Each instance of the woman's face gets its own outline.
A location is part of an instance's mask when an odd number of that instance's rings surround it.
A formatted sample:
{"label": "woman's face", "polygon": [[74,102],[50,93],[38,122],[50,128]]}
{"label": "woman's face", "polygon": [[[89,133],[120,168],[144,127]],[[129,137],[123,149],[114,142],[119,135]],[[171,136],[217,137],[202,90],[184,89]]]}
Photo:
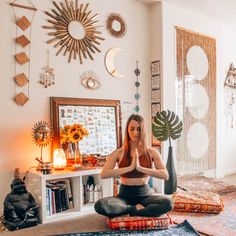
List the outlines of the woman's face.
{"label": "woman's face", "polygon": [[141,128],[138,122],[134,120],[131,120],[128,126],[128,133],[131,141],[136,142],[138,142],[140,137],[141,129]]}

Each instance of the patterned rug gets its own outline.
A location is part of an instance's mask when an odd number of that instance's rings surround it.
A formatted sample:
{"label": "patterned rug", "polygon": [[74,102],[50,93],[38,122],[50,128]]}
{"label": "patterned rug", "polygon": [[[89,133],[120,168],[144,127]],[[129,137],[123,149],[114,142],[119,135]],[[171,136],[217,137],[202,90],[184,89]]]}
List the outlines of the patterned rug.
{"label": "patterned rug", "polygon": [[212,178],[208,178],[203,176],[195,175],[187,175],[179,177],[178,178],[178,187],[183,190],[190,191],[198,190],[199,191],[208,191],[212,192],[217,193],[220,195],[224,195],[229,193],[236,192],[236,185],[230,185]]}
{"label": "patterned rug", "polygon": [[224,201],[224,210],[219,214],[213,214],[193,213],[181,212],[173,211],[169,214],[174,222],[175,223],[180,223],[187,219],[190,224],[199,232],[207,235],[222,236],[236,236],[236,186],[228,185],[221,182],[213,179],[209,179],[205,177],[195,176],[192,181],[188,178],[186,182],[182,179],[177,183],[182,188],[188,190],[192,190],[211,191],[220,194]]}
{"label": "patterned rug", "polygon": [[185,220],[183,223],[173,226],[169,227],[168,229],[162,230],[144,230],[124,231],[115,231],[103,232],[105,231],[99,232],[90,232],[82,233],[66,234],[62,234],[56,236],[59,236],[106,236],[129,236],[127,235],[138,236],[146,235],[153,236],[171,236],[175,235],[188,236],[197,236],[199,235],[189,223],[189,222]]}

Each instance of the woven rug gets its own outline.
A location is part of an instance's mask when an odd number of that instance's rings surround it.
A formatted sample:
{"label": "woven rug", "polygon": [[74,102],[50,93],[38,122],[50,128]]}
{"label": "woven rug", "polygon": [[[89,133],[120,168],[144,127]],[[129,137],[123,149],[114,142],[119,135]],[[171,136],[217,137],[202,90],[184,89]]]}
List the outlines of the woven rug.
{"label": "woven rug", "polygon": [[65,234],[61,234],[56,236],[97,236],[95,235],[104,236],[108,235],[111,236],[129,236],[127,235],[138,236],[146,235],[153,236],[171,236],[175,235],[188,236],[197,236],[199,235],[189,223],[189,222],[185,220],[183,223],[173,226],[169,227],[168,229],[160,230],[144,230],[124,231],[115,231],[103,232],[105,231],[99,232],[89,232],[81,233]]}
{"label": "woven rug", "polygon": [[183,190],[190,191],[197,191],[195,190],[202,191],[208,191],[212,192],[217,193],[220,195],[224,195],[229,193],[236,192],[236,185],[230,185],[212,178],[208,178],[203,176],[195,175],[186,175],[184,176],[178,177],[178,187]]}
{"label": "woven rug", "polygon": [[222,213],[216,214],[194,213],[181,212],[173,211],[169,213],[174,223],[179,223],[186,219],[197,231],[206,235],[223,236],[236,236],[236,186],[228,185],[220,181],[215,180],[200,176],[192,176],[192,184],[190,178],[186,178],[186,183],[183,178],[177,184],[181,186],[181,188],[188,190],[192,190],[211,191],[220,194],[223,199],[224,203],[224,209]]}

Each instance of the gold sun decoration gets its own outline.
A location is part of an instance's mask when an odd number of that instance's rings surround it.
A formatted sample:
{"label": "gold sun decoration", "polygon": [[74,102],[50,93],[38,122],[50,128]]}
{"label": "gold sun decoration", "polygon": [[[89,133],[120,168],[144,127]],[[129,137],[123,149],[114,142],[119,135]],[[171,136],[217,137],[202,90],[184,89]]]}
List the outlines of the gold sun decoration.
{"label": "gold sun decoration", "polygon": [[[65,0],[65,4],[61,1],[59,6],[54,0],[53,5],[57,8],[51,10],[51,13],[47,11],[44,13],[53,19],[47,20],[52,26],[43,26],[44,29],[50,29],[54,31],[48,33],[48,35],[55,37],[47,42],[49,44],[53,43],[55,48],[59,48],[56,54],[57,55],[64,50],[63,54],[65,57],[67,53],[69,53],[68,62],[71,62],[72,57],[76,60],[78,55],[81,65],[83,62],[83,58],[87,59],[88,56],[92,61],[93,59],[92,53],[101,52],[94,44],[100,45],[100,41],[99,43],[98,40],[104,40],[104,38],[100,37],[101,32],[96,29],[100,26],[95,25],[98,21],[94,19],[99,15],[97,14],[91,15],[91,10],[88,10],[89,3],[79,5],[78,0],[73,0],[69,1]],[[80,38],[74,37],[69,28],[69,23],[80,23],[83,28],[83,34]]]}
{"label": "gold sun decoration", "polygon": [[32,129],[32,134],[34,143],[38,146],[43,147],[47,146],[52,140],[53,138],[53,131],[50,126],[48,122],[46,121],[40,121],[36,123]]}

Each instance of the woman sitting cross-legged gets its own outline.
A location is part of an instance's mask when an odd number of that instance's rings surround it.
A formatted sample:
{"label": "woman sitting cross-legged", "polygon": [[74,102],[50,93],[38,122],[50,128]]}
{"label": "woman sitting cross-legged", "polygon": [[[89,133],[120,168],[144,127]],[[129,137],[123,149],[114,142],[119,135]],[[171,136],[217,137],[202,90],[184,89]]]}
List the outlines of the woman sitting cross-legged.
{"label": "woman sitting cross-legged", "polygon": [[[94,207],[96,212],[102,215],[110,217],[114,217],[122,215],[154,217],[158,217],[163,214],[171,210],[172,210],[172,201],[167,197],[159,195],[153,195],[148,183],[150,176],[161,179],[168,180],[168,173],[162,161],[159,153],[153,148],[147,146],[145,140],[144,119],[139,115],[134,114],[129,117],[126,127],[124,143],[122,147],[116,150],[109,155],[108,154],[107,160],[101,172],[101,179],[110,178],[114,178],[120,176],[121,182],[119,193],[117,197],[108,197],[100,199],[96,202]],[[144,207],[141,209],[137,209],[136,204],[140,204]],[[118,164],[118,168],[114,167]]]}

